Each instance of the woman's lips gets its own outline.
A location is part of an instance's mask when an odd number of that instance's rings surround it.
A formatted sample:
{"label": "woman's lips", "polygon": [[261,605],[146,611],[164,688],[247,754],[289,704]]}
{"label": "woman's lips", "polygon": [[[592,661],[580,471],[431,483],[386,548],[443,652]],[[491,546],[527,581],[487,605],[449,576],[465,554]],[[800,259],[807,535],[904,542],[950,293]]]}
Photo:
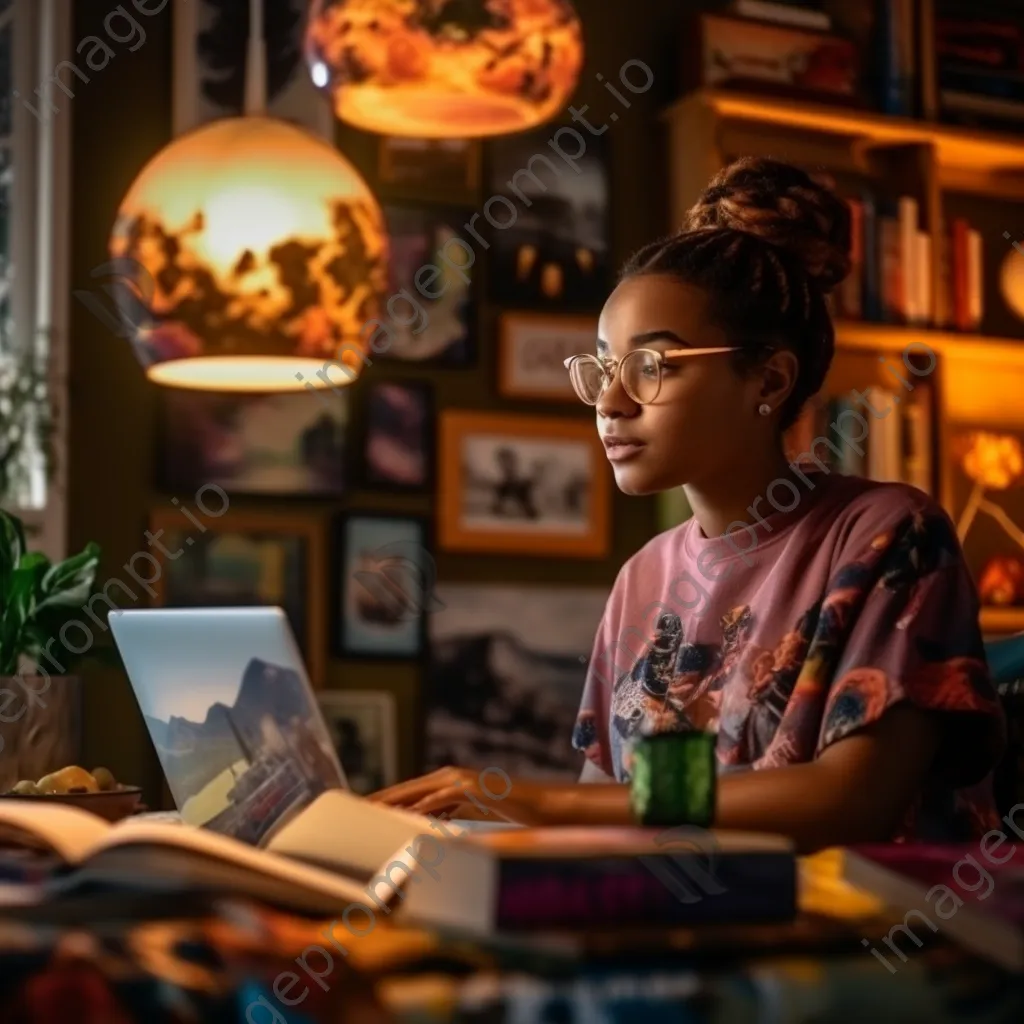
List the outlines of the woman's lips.
{"label": "woman's lips", "polygon": [[643,442],[623,438],[605,437],[603,440],[608,460],[612,462],[626,461],[638,455],[645,446]]}

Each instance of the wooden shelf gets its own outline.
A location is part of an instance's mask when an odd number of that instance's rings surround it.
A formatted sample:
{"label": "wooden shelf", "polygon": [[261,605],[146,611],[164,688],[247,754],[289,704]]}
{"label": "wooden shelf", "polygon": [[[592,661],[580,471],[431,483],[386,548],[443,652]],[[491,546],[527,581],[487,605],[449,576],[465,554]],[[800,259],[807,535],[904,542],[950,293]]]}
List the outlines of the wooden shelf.
{"label": "wooden shelf", "polygon": [[873,351],[901,352],[910,346],[924,345],[941,355],[958,363],[994,363],[1004,368],[1024,369],[1024,339],[1014,339],[965,334],[890,324],[867,322],[837,321],[836,326],[837,348]]}
{"label": "wooden shelf", "polygon": [[982,631],[987,634],[1004,633],[1012,633],[1024,631],[1024,607],[1000,607],[990,606],[982,608],[980,618]]}
{"label": "wooden shelf", "polygon": [[767,125],[847,137],[869,145],[926,144],[934,146],[939,166],[989,172],[1002,167],[1024,173],[1024,139],[1008,135],[904,118],[891,117],[868,111],[712,89],[698,90],[679,101],[666,111],[665,117],[672,120],[678,111],[691,107],[705,107],[718,117],[755,122]]}

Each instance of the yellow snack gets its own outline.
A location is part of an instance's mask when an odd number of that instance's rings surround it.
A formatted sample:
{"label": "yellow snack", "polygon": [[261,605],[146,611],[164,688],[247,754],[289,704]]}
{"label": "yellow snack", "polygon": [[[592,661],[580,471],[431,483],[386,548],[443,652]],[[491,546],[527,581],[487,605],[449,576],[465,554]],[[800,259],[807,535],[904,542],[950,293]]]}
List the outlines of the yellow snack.
{"label": "yellow snack", "polygon": [[112,772],[108,769],[104,767],[98,767],[93,769],[92,774],[98,786],[101,791],[111,791],[117,789],[118,784]]}
{"label": "yellow snack", "polygon": [[31,780],[20,780],[13,788],[11,792],[18,795],[23,795],[30,796],[39,795],[39,791],[36,783]]}
{"label": "yellow snack", "polygon": [[99,792],[99,786],[91,773],[78,766],[68,766],[39,779],[38,786],[40,792],[48,795],[59,794],[65,794],[72,789],[84,790],[88,792]]}

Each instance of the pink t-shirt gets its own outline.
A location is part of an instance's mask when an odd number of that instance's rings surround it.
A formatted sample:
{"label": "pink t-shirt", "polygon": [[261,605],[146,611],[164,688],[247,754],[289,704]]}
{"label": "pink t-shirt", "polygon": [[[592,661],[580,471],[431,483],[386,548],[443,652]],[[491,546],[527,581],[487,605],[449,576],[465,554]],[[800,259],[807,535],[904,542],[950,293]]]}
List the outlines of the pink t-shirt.
{"label": "pink t-shirt", "polygon": [[720,770],[757,769],[811,761],[830,745],[875,721],[892,705],[902,702],[949,713],[944,744],[925,788],[907,816],[897,838],[968,839],[997,824],[990,777],[1005,744],[1005,721],[987,669],[979,625],[977,596],[949,516],[920,491],[902,484],[882,484],[855,477],[807,472],[804,484],[774,488],[778,513],[765,500],[753,505],[763,521],[723,537],[707,538],[693,519],[654,538],[625,564],[618,576],[596,639],[573,743],[597,766],[620,781],[629,781],[631,744],[638,735],[700,728],[717,732]]}

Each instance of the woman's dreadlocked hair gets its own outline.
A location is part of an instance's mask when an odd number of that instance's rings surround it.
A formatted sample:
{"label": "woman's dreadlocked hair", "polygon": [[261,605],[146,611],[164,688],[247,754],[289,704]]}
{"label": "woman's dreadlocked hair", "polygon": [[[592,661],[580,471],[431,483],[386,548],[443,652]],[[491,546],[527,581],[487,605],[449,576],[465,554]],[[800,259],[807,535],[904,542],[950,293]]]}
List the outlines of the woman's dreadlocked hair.
{"label": "woman's dreadlocked hair", "polygon": [[644,247],[628,261],[620,277],[654,274],[671,275],[705,290],[711,298],[711,313],[724,328],[732,344],[742,346],[735,363],[738,372],[747,372],[763,358],[768,347],[786,347],[800,359],[795,388],[782,409],[781,426],[784,430],[796,420],[804,403],[821,388],[834,354],[834,328],[826,297],[850,271],[850,215],[846,203],[799,168],[770,159],[744,158],[725,168],[714,178],[687,215],[681,233]]}

